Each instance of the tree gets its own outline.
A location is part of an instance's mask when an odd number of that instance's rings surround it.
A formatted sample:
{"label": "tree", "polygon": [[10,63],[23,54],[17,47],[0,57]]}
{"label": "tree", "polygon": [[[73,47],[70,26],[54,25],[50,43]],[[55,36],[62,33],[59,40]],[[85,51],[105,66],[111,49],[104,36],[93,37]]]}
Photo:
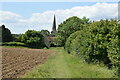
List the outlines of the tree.
{"label": "tree", "polygon": [[44,37],[41,33],[40,31],[29,30],[25,32],[26,33],[22,35],[22,42],[24,42],[28,47],[37,48],[41,48],[45,47],[44,41]]}
{"label": "tree", "polygon": [[85,25],[86,24],[88,23],[89,19],[88,19],[85,17],[84,17],[81,19],[75,16],[69,18],[68,19],[59,25],[57,33],[57,44],[60,46],[64,46],[66,41],[66,40],[70,35],[71,34],[83,28]]}
{"label": "tree", "polygon": [[21,42],[22,34],[12,34],[13,38],[13,41],[17,42]]}
{"label": "tree", "polygon": [[50,32],[47,30],[41,30],[41,32],[43,35],[50,36]]}
{"label": "tree", "polygon": [[5,25],[1,25],[3,26],[0,26],[0,30],[1,34],[0,32],[0,38],[1,38],[0,42],[9,42],[13,40],[13,38],[11,32],[8,28],[5,28]]}

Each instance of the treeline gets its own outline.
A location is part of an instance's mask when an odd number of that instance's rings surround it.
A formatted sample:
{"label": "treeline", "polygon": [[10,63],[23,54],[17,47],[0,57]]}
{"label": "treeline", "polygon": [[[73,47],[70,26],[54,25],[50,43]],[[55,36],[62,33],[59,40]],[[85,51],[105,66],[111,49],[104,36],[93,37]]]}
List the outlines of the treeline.
{"label": "treeline", "polygon": [[34,48],[42,48],[46,47],[49,48],[50,47],[50,43],[47,37],[48,36],[50,36],[50,34],[48,30],[34,31],[36,30],[28,30],[23,34],[11,34],[11,32],[7,27],[6,29],[5,25],[1,25],[3,26],[0,26],[0,33],[1,31],[0,36],[0,41],[1,43],[0,44],[3,46],[20,46]]}
{"label": "treeline", "polygon": [[116,76],[117,74],[120,78],[120,25],[116,19],[104,20],[102,20],[94,22],[90,22],[88,18],[87,20],[85,17],[83,19],[79,19],[79,18],[74,16],[68,19],[59,25],[57,39],[58,39],[57,41],[58,45],[63,46],[68,53],[76,56],[80,59],[86,62],[91,63],[104,63],[109,69],[113,69],[116,70]]}

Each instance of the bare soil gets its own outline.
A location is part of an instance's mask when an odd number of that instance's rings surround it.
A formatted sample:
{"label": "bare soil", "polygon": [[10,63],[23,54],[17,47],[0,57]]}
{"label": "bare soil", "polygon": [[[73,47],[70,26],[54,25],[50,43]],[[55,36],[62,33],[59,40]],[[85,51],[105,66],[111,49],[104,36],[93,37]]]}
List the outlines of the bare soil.
{"label": "bare soil", "polygon": [[37,49],[21,48],[2,48],[2,77],[5,78],[18,78],[26,73],[26,72],[30,70],[34,67],[39,64],[43,64],[50,54],[54,53],[55,52],[51,50],[41,49]]}

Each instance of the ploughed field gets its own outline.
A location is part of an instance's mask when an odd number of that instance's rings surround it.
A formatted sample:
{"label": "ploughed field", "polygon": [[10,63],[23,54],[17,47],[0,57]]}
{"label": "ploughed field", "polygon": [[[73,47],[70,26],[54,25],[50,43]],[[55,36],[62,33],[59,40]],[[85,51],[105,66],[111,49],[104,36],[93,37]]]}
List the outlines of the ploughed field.
{"label": "ploughed field", "polygon": [[34,67],[39,64],[43,64],[44,62],[48,57],[52,52],[53,54],[53,51],[51,50],[40,49],[36,49],[20,48],[2,48],[2,74],[3,78],[18,78],[23,75],[26,74],[24,73],[30,70]]}

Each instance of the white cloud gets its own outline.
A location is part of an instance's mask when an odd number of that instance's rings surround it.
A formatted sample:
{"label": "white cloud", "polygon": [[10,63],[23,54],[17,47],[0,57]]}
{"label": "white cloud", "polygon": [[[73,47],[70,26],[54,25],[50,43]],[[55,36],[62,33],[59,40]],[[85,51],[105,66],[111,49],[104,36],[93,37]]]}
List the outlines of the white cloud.
{"label": "white cloud", "polygon": [[85,16],[92,19],[108,18],[118,17],[117,16],[117,14],[118,10],[117,12],[118,8],[117,9],[118,5],[116,4],[101,3],[98,3],[92,6],[80,6],[72,8],[69,10],[68,9],[68,13],[73,14],[71,15],[75,15],[81,18],[84,16]]}
{"label": "white cloud", "polygon": [[11,23],[18,22],[18,20],[22,17],[18,14],[16,14],[12,12],[6,11],[0,11],[0,13],[1,21],[5,23]]}
{"label": "white cloud", "polygon": [[[11,12],[2,11],[2,20],[6,25],[10,26],[14,26],[15,27],[11,27],[11,28],[14,34],[15,33],[21,32],[23,33],[28,29],[32,29],[36,30],[47,29],[50,31],[51,31],[51,28],[53,20],[53,16],[55,13],[57,20],[57,24],[59,24],[65,20],[66,19],[72,16],[77,16],[81,18],[85,16],[88,18],[90,18],[92,20],[96,20],[108,18],[114,18],[116,17],[117,19],[118,13],[118,4],[102,3],[97,3],[91,6],[77,6],[70,9],[60,10],[54,10],[46,11],[42,13],[33,13],[31,17],[28,19],[21,19],[23,18],[19,15]],[[11,24],[10,23],[10,22],[16,22]]]}

